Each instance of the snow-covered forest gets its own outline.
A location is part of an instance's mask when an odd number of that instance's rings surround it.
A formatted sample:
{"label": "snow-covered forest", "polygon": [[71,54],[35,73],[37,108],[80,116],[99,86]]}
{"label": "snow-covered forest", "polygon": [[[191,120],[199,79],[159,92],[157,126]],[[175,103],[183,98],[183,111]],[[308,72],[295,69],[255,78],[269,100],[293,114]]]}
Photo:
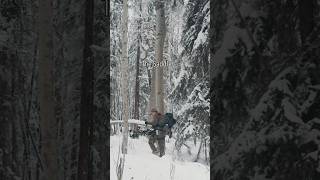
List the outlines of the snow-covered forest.
{"label": "snow-covered forest", "polygon": [[320,1],[290,0],[269,1],[265,0],[228,0],[214,0],[211,5],[211,12],[212,42],[211,51],[213,62],[211,73],[212,82],[211,87],[214,98],[212,102],[211,113],[214,123],[212,130],[214,137],[212,145],[212,161],[211,167],[213,180],[314,180],[320,178],[320,130],[319,125],[320,121],[320,66],[319,62],[320,52]]}
{"label": "snow-covered forest", "polygon": [[0,0],[0,123],[0,180],[74,180],[105,179],[109,178],[108,161],[108,142],[109,92],[109,63],[108,59],[109,47],[109,20],[108,15],[109,5],[106,1],[77,0]]}
{"label": "snow-covered forest", "polygon": [[[139,0],[0,0],[0,180],[102,180],[109,179],[176,180],[180,179],[249,180],[320,180],[320,0],[209,0]],[[176,122],[169,132],[167,128],[165,138],[155,140],[157,151],[152,150],[150,131],[155,126],[152,121],[168,120],[168,116],[162,116],[158,114],[172,113]]]}
{"label": "snow-covered forest", "polygon": [[[209,36],[210,4],[208,0],[167,0],[163,1],[151,0],[112,0],[110,6],[110,25],[111,91],[111,123],[122,121],[121,133],[117,124],[111,126],[110,153],[111,179],[119,179],[122,175],[124,179],[146,179],[164,179],[169,176],[174,179],[209,179],[210,149],[209,92]],[[148,136],[140,135],[138,140],[126,137],[126,121],[133,119],[143,121],[149,121],[150,110],[155,107],[162,113],[172,113],[177,122],[172,128],[173,134],[172,138],[166,139],[166,156],[161,158],[168,160],[154,159],[148,144]],[[193,171],[197,169],[197,163],[203,167],[202,172],[198,175],[188,177],[182,169]],[[145,161],[156,167],[165,170],[161,171],[150,168],[150,172],[144,172]],[[168,167],[180,162],[186,163],[177,167],[181,168],[176,175]],[[131,132],[139,129],[141,125],[129,125],[128,130]],[[164,66],[152,67],[159,62],[166,62]],[[119,150],[120,146],[128,146],[127,150]],[[142,159],[141,163],[132,161],[137,158]]]}
{"label": "snow-covered forest", "polygon": [[[135,119],[146,120],[151,104],[155,102],[159,111],[173,113],[177,122],[173,128],[173,137],[167,142],[167,162],[172,162],[171,150],[176,150],[178,157],[186,157],[175,162],[191,161],[193,167],[204,170],[203,177],[209,177],[209,130],[208,77],[209,66],[208,55],[209,2],[192,0],[153,1],[121,0],[108,1],[104,0],[0,0],[0,180],[96,180],[109,179],[112,173],[109,167],[109,162],[112,138],[110,129],[112,120]],[[151,71],[145,66],[146,62],[154,62],[160,60],[169,64],[160,71]],[[144,148],[149,151],[147,137],[140,137]],[[131,153],[132,148],[127,145],[124,149]],[[132,138],[126,140],[129,146],[133,139]],[[149,96],[153,93],[158,96]]]}

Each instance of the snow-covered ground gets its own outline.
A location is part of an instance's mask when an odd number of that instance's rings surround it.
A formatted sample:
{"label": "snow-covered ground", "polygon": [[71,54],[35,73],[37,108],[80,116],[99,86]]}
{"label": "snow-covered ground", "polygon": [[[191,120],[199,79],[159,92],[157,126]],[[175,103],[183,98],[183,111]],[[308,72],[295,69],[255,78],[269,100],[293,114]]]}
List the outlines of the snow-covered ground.
{"label": "snow-covered ground", "polygon": [[[122,180],[210,180],[210,168],[206,164],[191,161],[194,157],[195,151],[197,148],[196,146],[191,149],[192,156],[187,151],[183,152],[178,156],[174,150],[174,139],[166,139],[166,155],[161,158],[157,156],[152,154],[150,148],[148,144],[148,140],[145,136],[140,136],[139,139],[133,139],[129,138],[128,145],[128,153],[125,157],[124,171]],[[118,136],[110,136],[110,180],[117,180],[116,169],[117,160],[119,152],[120,145],[122,140],[122,136],[116,135]]]}

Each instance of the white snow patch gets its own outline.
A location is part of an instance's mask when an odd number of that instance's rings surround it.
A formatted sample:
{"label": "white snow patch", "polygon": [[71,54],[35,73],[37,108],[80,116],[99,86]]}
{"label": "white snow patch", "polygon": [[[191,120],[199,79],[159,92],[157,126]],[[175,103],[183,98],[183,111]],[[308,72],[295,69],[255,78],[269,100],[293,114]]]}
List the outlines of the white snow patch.
{"label": "white snow patch", "polygon": [[[148,144],[148,141],[146,137],[141,137],[138,139],[133,139],[129,138],[128,143],[128,153],[125,157],[123,180],[170,180],[172,176],[174,180],[210,180],[210,168],[200,163],[195,162],[179,161],[172,157],[174,142],[171,138],[168,145],[166,142],[166,155],[161,158],[157,156],[152,154]],[[116,171],[116,164],[118,155],[119,147],[121,144],[121,136],[110,136],[110,180],[117,180]],[[168,142],[168,138],[166,141]]]}
{"label": "white snow patch", "polygon": [[[145,123],[145,121],[133,119],[129,119],[128,122],[128,123],[135,124],[139,124],[144,125]],[[111,125],[113,123],[121,123],[124,121],[120,120],[112,120],[110,121]]]}
{"label": "white snow patch", "polygon": [[290,83],[287,79],[277,79],[273,81],[272,81],[269,86],[270,89],[276,89],[292,97],[293,95],[293,94],[290,89],[291,88],[289,88],[291,84]]}
{"label": "white snow patch", "polygon": [[289,98],[286,98],[282,100],[282,106],[284,110],[284,114],[287,119],[292,122],[297,123],[302,125],[306,125],[300,117],[298,117],[296,109],[292,103],[290,102]]}
{"label": "white snow patch", "polygon": [[[193,50],[197,48],[198,48],[199,45],[205,43],[207,41],[208,37],[208,31],[209,27],[208,26],[210,19],[209,15],[210,16],[209,12],[211,11],[208,10],[210,6],[209,0],[208,2],[204,7],[202,11],[203,12],[207,11],[207,12],[205,16],[203,21],[201,30],[197,36],[196,40],[195,41],[193,46]],[[205,26],[207,29],[204,31]]]}

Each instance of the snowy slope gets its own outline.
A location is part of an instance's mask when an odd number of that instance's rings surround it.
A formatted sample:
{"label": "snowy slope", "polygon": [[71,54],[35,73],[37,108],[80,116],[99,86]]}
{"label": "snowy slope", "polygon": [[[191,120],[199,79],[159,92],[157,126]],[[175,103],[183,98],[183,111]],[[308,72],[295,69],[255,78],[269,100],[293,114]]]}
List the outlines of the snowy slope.
{"label": "snowy slope", "polygon": [[[209,166],[204,165],[200,163],[187,161],[179,161],[174,159],[173,153],[174,139],[166,140],[166,155],[161,158],[157,156],[152,154],[148,144],[148,139],[145,137],[141,137],[138,139],[133,139],[129,138],[128,147],[128,153],[125,157],[125,162],[124,169],[123,180],[186,180],[210,180],[210,171]],[[112,180],[117,180],[116,171],[116,166],[119,149],[121,142],[121,136],[110,136],[110,178]]]}

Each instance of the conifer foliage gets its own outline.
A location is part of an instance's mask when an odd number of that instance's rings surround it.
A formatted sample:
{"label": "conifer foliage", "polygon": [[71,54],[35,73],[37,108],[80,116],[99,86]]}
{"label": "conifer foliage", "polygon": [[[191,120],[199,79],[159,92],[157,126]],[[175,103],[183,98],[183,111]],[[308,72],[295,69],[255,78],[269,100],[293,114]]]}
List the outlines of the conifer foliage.
{"label": "conifer foliage", "polygon": [[212,40],[213,68],[211,69],[214,99],[213,104],[214,132],[215,140],[212,146],[213,160],[212,164],[213,178],[217,180],[230,179],[238,180],[247,179],[274,179],[283,180],[290,179],[294,180],[315,179],[320,178],[319,144],[320,130],[318,126],[320,117],[319,90],[320,79],[319,48],[319,1],[265,1],[261,0],[249,1],[217,1],[212,2]]}

